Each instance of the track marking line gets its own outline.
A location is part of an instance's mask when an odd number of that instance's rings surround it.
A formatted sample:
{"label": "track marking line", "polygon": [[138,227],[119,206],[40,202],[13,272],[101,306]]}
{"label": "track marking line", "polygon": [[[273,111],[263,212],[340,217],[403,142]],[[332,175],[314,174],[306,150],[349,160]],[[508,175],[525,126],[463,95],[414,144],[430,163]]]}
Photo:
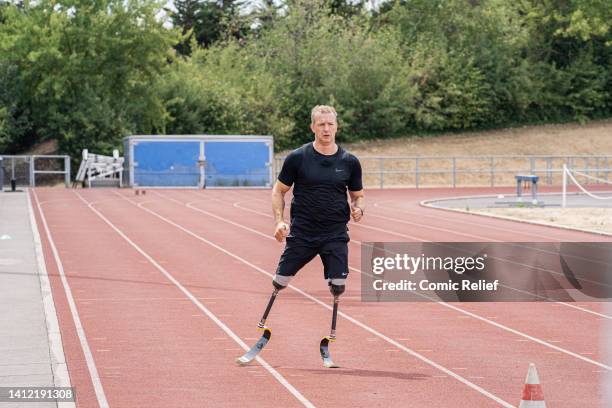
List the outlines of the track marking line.
{"label": "track marking line", "polygon": [[[547,240],[552,239],[548,236],[531,232],[523,232],[513,229],[503,227],[486,225],[481,225],[477,223],[466,220],[461,220],[453,219],[448,222],[454,222],[471,226],[478,226],[484,228],[517,234],[526,235]],[[417,217],[433,218],[439,221],[440,217],[432,214],[417,212],[399,208],[384,206],[380,204],[391,202],[395,204],[395,200],[386,200],[384,201],[374,202],[373,206],[382,210],[398,211],[410,215]],[[431,208],[438,209],[438,207],[422,207],[425,208]],[[470,213],[465,215],[478,215],[476,214]]]}
{"label": "track marking line", "polygon": [[[384,218],[401,223],[406,223],[428,229],[441,230],[457,235],[466,235],[463,233],[451,230],[443,229],[429,225],[409,221],[393,217],[386,216]],[[240,202],[234,202],[233,206],[237,208],[263,215],[267,217],[271,217],[269,214],[254,210],[246,207],[240,206]],[[607,263],[593,260],[575,255],[570,255],[570,257],[604,265],[608,265]],[[522,233],[518,231],[508,230],[508,231],[520,234],[538,236],[538,237],[547,239],[547,241],[551,240],[550,237],[543,235],[527,233]],[[487,242],[505,242],[484,236],[474,236],[473,237],[481,239]],[[581,280],[605,286],[610,286],[603,283],[580,278],[583,279]],[[473,226],[482,226],[479,224],[466,221],[460,221],[463,223]],[[537,251],[547,253],[553,254],[553,252],[540,249],[536,249]],[[433,242],[418,237],[416,240],[423,242]],[[351,225],[362,227],[366,224],[359,224],[355,223]],[[558,242],[563,242],[562,240],[554,238],[551,241]],[[255,197],[253,200],[263,202],[265,201]],[[432,217],[439,221],[439,217],[434,217],[431,215],[427,215],[428,217]],[[418,217],[422,214],[416,214],[407,212]],[[397,210],[393,208],[385,207],[390,210]],[[216,198],[215,201],[225,202]],[[383,217],[377,214],[372,214],[374,216]],[[494,228],[496,229],[505,230],[504,228]],[[377,207],[377,203],[374,203],[374,207]],[[509,260],[501,259],[503,261],[507,261]],[[391,234],[393,231],[388,230]]]}
{"label": "track marking line", "polygon": [[[30,189],[26,189],[26,197],[30,227],[33,235],[35,254],[38,272],[43,305],[43,309],[45,314],[45,322],[49,344],[49,350],[54,387],[71,387],[70,377],[63,347],[61,332],[49,277],[46,265],[42,243],[30,195]],[[59,408],[72,408],[76,406],[74,402],[57,403]]]}
{"label": "track marking line", "polygon": [[[459,232],[455,230],[446,229],[446,228],[437,227],[425,224],[418,223],[396,218],[370,213],[367,215],[370,216],[404,224],[415,226],[441,232],[448,233],[455,235],[482,240],[486,242],[504,242],[499,240],[488,238],[478,235]],[[360,226],[358,223],[355,225]]]}
{"label": "track marking line", "polygon": [[[406,223],[424,228],[432,229],[436,230],[440,228],[430,226],[426,224],[422,224],[414,222],[410,222],[397,218],[385,216],[385,217],[371,213],[372,216],[384,218],[395,222]],[[572,258],[590,262],[606,266],[609,266],[609,263],[598,261],[575,255],[568,255],[567,258]],[[588,279],[579,277],[575,279],[580,281],[592,283],[597,285],[610,287],[612,286],[602,282],[595,281]],[[474,236],[472,237],[481,239],[486,242],[506,242],[504,241],[496,240],[492,238],[481,236]],[[557,253],[543,249],[537,248],[530,248],[538,252],[554,255],[557,255]],[[503,262],[508,262],[523,266],[529,266],[524,264],[513,262],[511,260],[503,258],[490,258],[493,259],[497,259]],[[531,267],[531,268],[540,270],[562,276],[564,274],[543,268],[539,268]],[[464,234],[450,230],[444,230],[444,232],[449,232],[458,235],[464,235]],[[560,243],[564,241],[555,238],[553,241]],[[513,245],[522,248],[528,248],[522,245],[517,244]],[[579,307],[583,305],[576,304],[575,307]],[[471,224],[474,226],[478,226],[478,224]]]}
{"label": "track marking line", "polygon": [[[95,203],[86,201],[79,193],[74,192],[91,210],[144,257],[184,294],[195,305],[203,312],[244,350],[247,351],[251,348],[224,323],[219,319],[207,308],[187,289],[171,274],[145,251],[133,241],[98,210],[92,205]],[[305,397],[265,360],[261,357],[257,355],[256,360],[282,385],[299,401],[305,406],[314,408],[315,406]],[[131,200],[120,196],[135,205]]]}
{"label": "track marking line", "polygon": [[[612,320],[612,316],[596,312],[577,305],[565,302],[555,301],[556,305],[567,307],[607,319]],[[529,269],[536,269],[544,272],[553,273],[559,275],[563,274],[543,268],[535,267],[503,258],[496,258],[492,257],[491,259],[496,259],[505,262],[511,263],[519,266],[523,266]],[[240,206],[240,202],[233,202],[233,206],[237,208],[271,218],[271,215],[244,207]],[[581,278],[578,280],[583,280],[583,281],[606,286],[610,286],[604,284],[586,279]],[[350,243],[359,245],[364,243],[354,239],[351,239]],[[433,242],[420,238],[415,238],[415,240],[423,242]],[[376,230],[387,231],[391,234],[399,234],[388,230],[378,229]],[[165,196],[161,196],[169,200],[179,202],[181,201],[171,199]],[[515,290],[532,295],[531,293],[515,289]],[[197,207],[189,206],[191,209],[199,210]],[[204,200],[198,200],[187,204],[193,204],[195,202]],[[365,225],[354,224],[362,227]],[[182,206],[186,204],[181,202]]]}
{"label": "track marking line", "polygon": [[[356,319],[343,312],[339,311],[338,315],[344,318],[368,332],[382,339],[407,353],[412,356],[445,373],[458,381],[507,408],[514,408],[514,406],[504,400],[447,368],[409,348]],[[273,279],[272,274],[228,250],[198,235],[192,231],[168,219],[145,207],[135,203],[125,197],[123,198],[133,205],[153,215],[193,237],[213,247],[231,257],[249,266],[253,269]],[[332,310],[332,307],[295,286],[289,283],[288,287],[320,305],[328,310]],[[221,218],[213,214],[210,216]],[[258,230],[256,233],[263,235]],[[163,197],[163,195],[153,192]]]}
{"label": "track marking line", "polygon": [[[503,215],[479,212],[481,213],[470,213],[479,216],[493,218],[511,221],[518,223],[542,226],[556,229],[569,231],[581,234],[588,234],[598,236],[602,236],[606,238],[612,237],[612,234],[606,231],[572,227],[551,222],[543,221],[529,220],[522,218]],[[467,213],[467,211],[459,208],[454,208],[436,207],[430,203],[436,201],[427,199],[420,202],[419,204],[424,207],[428,207],[438,209],[443,211],[459,213]],[[585,243],[595,241],[582,241]]]}
{"label": "track marking line", "polygon": [[32,190],[38,209],[39,214],[49,242],[63,287],[78,337],[85,359],[96,397],[100,408],[109,408],[109,406],[91,350],[86,337],[84,329],[82,325],[71,289],[66,277],[62,263],[56,246],[50,231],[36,191]]}
{"label": "track marking line", "polygon": [[[545,341],[494,321],[448,303],[440,301],[435,303],[449,308],[470,317],[474,318],[503,330],[525,338],[534,342],[578,359],[605,369],[612,371],[612,367],[607,365],[554,345]],[[208,243],[214,246],[223,252],[240,260],[258,270],[272,277],[273,275],[225,249],[209,241],[202,237],[145,207],[135,204],[135,205],[152,214],[198,239]],[[193,207],[189,207],[212,217],[236,226],[253,232],[258,235],[263,236],[269,239],[273,238],[249,227],[244,226],[210,212]],[[316,299],[316,301],[331,310],[331,307],[301,290],[296,287],[295,289],[309,298]],[[178,200],[175,200],[155,192],[155,194],[186,207],[186,204]],[[362,270],[352,267],[349,268],[363,274]]]}

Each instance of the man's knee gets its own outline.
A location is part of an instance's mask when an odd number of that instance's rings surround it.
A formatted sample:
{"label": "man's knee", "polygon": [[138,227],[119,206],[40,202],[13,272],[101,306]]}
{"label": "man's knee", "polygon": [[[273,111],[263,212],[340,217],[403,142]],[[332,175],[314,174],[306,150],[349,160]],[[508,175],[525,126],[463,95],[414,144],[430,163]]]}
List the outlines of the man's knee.
{"label": "man's knee", "polygon": [[277,274],[276,274],[272,281],[273,285],[275,289],[280,290],[284,289],[289,283],[293,277],[294,276],[285,276]]}
{"label": "man's knee", "polygon": [[344,293],[345,289],[345,283],[346,279],[331,279],[328,281],[329,289],[333,296],[339,296]]}

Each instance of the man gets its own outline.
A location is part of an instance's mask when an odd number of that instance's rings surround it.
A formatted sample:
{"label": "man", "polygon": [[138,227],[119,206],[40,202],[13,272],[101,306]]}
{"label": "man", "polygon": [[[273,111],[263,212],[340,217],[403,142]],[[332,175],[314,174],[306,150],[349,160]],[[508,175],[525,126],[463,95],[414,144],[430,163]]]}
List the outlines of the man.
{"label": "man", "polygon": [[[310,128],[314,134],[314,141],[304,145],[290,153],[285,160],[272,193],[272,204],[275,222],[274,236],[280,243],[286,238],[286,244],[273,280],[274,291],[258,327],[266,330],[258,343],[246,355],[237,360],[242,365],[252,360],[269,340],[271,333],[265,326],[266,319],[278,292],[286,287],[297,272],[317,255],[321,257],[324,275],[334,299],[331,334],[320,342],[320,350],[326,367],[336,367],[329,356],[328,343],[335,340],[335,329],[339,297],[345,290],[345,284],[348,273],[348,222],[351,218],[358,223],[364,215],[364,197],[361,166],[358,159],[336,144],[335,137],[338,128],[336,111],[332,106],[319,105],[312,108]],[[285,195],[293,185],[293,195],[290,226],[284,219]],[[351,201],[350,206],[347,201],[347,190]]]}
{"label": "man", "polygon": [[[361,167],[357,158],[343,149],[335,143],[335,135],[337,131],[337,114],[332,106],[316,106],[311,113],[311,129],[315,137],[314,142],[304,145],[290,153],[286,158],[272,193],[272,205],[276,225],[274,236],[281,243],[285,237],[287,243],[278,266],[274,282],[283,287],[287,286],[291,279],[301,268],[318,254],[323,262],[324,276],[330,286],[331,293],[340,295],[344,291],[346,278],[348,274],[348,245],[347,223],[351,216],[356,223],[361,220],[364,210]],[[284,196],[294,185],[291,213],[291,227],[284,221]],[[351,200],[351,206],[347,202],[347,189]]]}

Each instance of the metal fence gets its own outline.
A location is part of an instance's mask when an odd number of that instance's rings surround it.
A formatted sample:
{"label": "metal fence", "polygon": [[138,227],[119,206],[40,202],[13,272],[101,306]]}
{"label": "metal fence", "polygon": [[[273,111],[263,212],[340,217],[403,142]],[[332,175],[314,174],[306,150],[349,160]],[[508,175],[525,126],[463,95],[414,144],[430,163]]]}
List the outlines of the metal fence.
{"label": "metal fence", "polygon": [[[516,183],[514,176],[518,174],[534,174],[540,176],[540,184],[557,185],[562,184],[563,163],[575,170],[606,180],[610,179],[612,156],[585,156],[505,155],[488,156],[364,156],[359,158],[362,166],[364,186],[381,188],[398,187],[409,187],[450,186],[454,187],[477,186],[510,186]],[[277,156],[275,160],[275,174],[278,175],[284,160],[284,156]]]}
{"label": "metal fence", "polygon": [[70,187],[70,156],[62,155],[2,155],[2,164],[4,172],[4,186],[10,186],[14,182],[15,186],[27,187],[25,186],[34,187],[37,185],[45,185],[56,184],[61,181],[68,187]]}

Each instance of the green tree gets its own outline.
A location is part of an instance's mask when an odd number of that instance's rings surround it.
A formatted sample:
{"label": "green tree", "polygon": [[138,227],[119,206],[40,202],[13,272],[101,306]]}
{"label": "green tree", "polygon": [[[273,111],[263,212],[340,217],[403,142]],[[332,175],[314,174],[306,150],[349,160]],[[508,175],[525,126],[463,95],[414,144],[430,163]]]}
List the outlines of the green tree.
{"label": "green tree", "polygon": [[173,3],[177,11],[171,12],[171,19],[174,26],[181,29],[183,38],[174,48],[182,55],[191,55],[191,43],[194,38],[194,29],[202,26],[201,0],[175,0]]}
{"label": "green tree", "polygon": [[533,77],[522,55],[529,40],[529,32],[522,21],[520,8],[514,4],[498,0],[471,1],[467,0],[414,0],[409,2],[396,2],[391,10],[386,13],[387,22],[399,28],[406,56],[410,64],[418,74],[419,97],[414,124],[417,129],[427,130],[462,129],[499,126],[517,121],[528,109],[533,99],[530,93]]}
{"label": "green tree", "polygon": [[43,0],[35,2],[24,2],[23,7],[9,6],[4,11],[5,24],[0,25],[0,60],[9,66],[17,67],[17,79],[20,85],[18,109],[29,114],[24,140],[32,143],[57,138],[62,151],[78,158],[83,147],[103,153],[119,146],[121,137],[129,133],[150,132],[163,126],[166,114],[162,102],[153,91],[152,87],[172,56],[170,52],[179,35],[165,28],[157,16],[161,6],[155,1],[126,1],[120,0],[88,1],[58,1]]}
{"label": "green tree", "polygon": [[190,55],[192,51],[191,41],[195,41],[199,46],[208,47],[218,41],[230,38],[243,40],[250,34],[250,22],[247,16],[242,14],[241,10],[244,6],[244,0],[177,0],[175,4],[176,12],[172,13],[172,20],[174,25],[181,28],[184,38],[176,47],[178,52],[183,55]]}
{"label": "green tree", "polygon": [[338,15],[343,17],[350,18],[359,15],[364,12],[365,4],[365,0],[330,0],[329,5],[332,14]]}
{"label": "green tree", "polygon": [[414,82],[403,58],[397,32],[391,29],[372,34],[360,18],[349,19],[329,13],[329,2],[294,0],[289,5],[286,16],[278,20],[272,28],[263,33],[251,50],[263,60],[267,68],[275,77],[284,79],[281,86],[276,88],[277,95],[284,105],[283,110],[293,121],[293,130],[289,139],[277,140],[279,147],[290,147],[310,140],[310,111],[314,105],[326,103],[335,105],[339,113],[340,123],[339,141],[355,140],[365,137],[390,137],[398,135],[405,131],[413,104],[414,92]]}
{"label": "green tree", "polygon": [[233,40],[224,44],[214,45],[210,49],[196,48],[191,59],[179,60],[168,70],[159,83],[158,90],[160,98],[164,100],[169,117],[165,131],[171,133],[266,134],[274,135],[277,140],[283,140],[290,133],[292,124],[281,109],[283,105],[276,92],[277,86],[282,86],[283,78],[276,78],[266,69],[261,60]]}
{"label": "green tree", "polygon": [[10,65],[0,62],[0,152],[7,154],[14,154],[18,153],[33,143],[29,138],[33,134],[30,129],[31,123],[29,117],[29,113],[23,103],[23,84],[18,74],[18,68],[14,65]]}
{"label": "green tree", "polygon": [[609,2],[597,0],[590,1],[578,0],[532,0],[521,4],[525,24],[529,31],[531,40],[525,50],[526,58],[534,68],[532,72],[536,73],[533,109],[543,120],[574,120],[585,121],[592,118],[609,116],[612,112],[612,76],[609,71],[612,64],[612,34],[610,27],[612,12]]}

